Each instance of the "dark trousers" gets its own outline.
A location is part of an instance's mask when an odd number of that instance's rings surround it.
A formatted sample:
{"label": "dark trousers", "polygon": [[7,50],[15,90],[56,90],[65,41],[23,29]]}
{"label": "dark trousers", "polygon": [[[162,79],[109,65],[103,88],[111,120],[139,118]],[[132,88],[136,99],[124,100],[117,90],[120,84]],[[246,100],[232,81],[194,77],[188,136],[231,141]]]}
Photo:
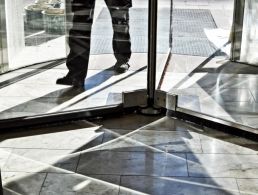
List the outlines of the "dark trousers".
{"label": "dark trousers", "polygon": [[[67,57],[67,61],[66,64],[69,70],[68,76],[78,79],[83,79],[86,77],[88,66],[90,52],[90,48],[91,32],[94,14],[95,0],[72,0],[72,12],[74,13],[73,20],[73,24],[71,29],[69,32],[69,42],[70,52]],[[114,34],[113,35],[113,49],[115,57],[119,63],[125,63],[129,61],[131,54],[131,46],[129,30],[129,9],[132,5],[131,4],[131,0],[105,0],[105,2],[111,15]]]}

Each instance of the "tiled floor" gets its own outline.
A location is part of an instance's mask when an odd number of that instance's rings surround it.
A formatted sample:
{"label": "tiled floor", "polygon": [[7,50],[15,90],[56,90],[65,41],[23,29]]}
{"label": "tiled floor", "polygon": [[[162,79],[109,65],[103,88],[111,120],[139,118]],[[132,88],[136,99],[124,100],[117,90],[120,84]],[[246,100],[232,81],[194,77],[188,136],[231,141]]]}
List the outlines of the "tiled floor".
{"label": "tiled floor", "polygon": [[253,141],[231,135],[218,131],[194,125],[168,117],[149,117],[136,114],[130,114],[114,118],[98,119],[90,122],[80,121],[53,126],[31,129],[26,132],[7,133],[2,135],[0,146],[0,160],[4,189],[4,194],[43,195],[64,195],[87,194],[134,195],[151,194],[156,195],[185,194],[202,194],[206,195],[219,194],[243,194],[248,195],[258,194],[258,142]]}
{"label": "tiled floor", "polygon": [[[121,92],[145,88],[147,76],[146,71],[147,57],[147,53],[134,53],[130,60],[130,71],[124,74],[117,75],[110,69],[115,63],[115,57],[111,54],[91,55],[89,70],[85,84],[85,90],[72,89],[72,88],[54,84],[57,78],[65,75],[67,71],[65,63],[50,69],[44,69],[41,64],[11,72],[0,76],[0,82],[5,84],[0,87],[0,119],[6,119],[67,110],[72,110],[91,107],[121,103]],[[258,74],[257,68],[228,62],[224,54],[228,52],[229,47],[221,49],[225,52],[222,56],[211,58],[196,56],[173,54],[171,59],[161,86],[162,90],[176,93],[180,95],[179,102],[179,106],[210,115],[257,128],[258,98],[257,86]],[[233,0],[212,0],[182,1],[176,0],[173,5],[175,9],[206,9],[210,11],[218,28],[206,30],[208,39],[218,47],[224,44],[228,39],[232,18],[233,4]],[[166,54],[158,54],[158,65],[162,65],[166,59]],[[133,6],[140,7],[147,7],[147,1],[137,1]],[[159,1],[160,6],[167,6],[168,0]],[[157,82],[161,75],[162,68],[158,67]],[[18,78],[18,81],[8,85],[9,81]],[[35,70],[40,72],[36,74],[30,75]],[[97,7],[97,12],[100,12],[102,8]]]}

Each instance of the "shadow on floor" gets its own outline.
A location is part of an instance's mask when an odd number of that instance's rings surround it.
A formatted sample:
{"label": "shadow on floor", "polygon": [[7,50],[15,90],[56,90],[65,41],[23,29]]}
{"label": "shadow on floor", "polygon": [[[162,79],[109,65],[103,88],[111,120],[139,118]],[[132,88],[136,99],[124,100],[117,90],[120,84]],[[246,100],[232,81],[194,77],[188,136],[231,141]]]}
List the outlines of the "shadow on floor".
{"label": "shadow on floor", "polygon": [[[186,131],[186,127],[192,127],[183,122],[176,120],[170,122],[162,119],[158,119],[146,124],[142,123],[144,120],[144,116],[134,115],[129,115],[129,120],[124,127],[128,129],[132,128],[132,124],[140,122],[142,125],[140,129],[132,129],[124,134],[120,134],[123,130],[114,131],[112,128],[112,123],[116,129],[119,122],[121,128],[124,124],[120,120],[126,121],[126,116],[122,116],[118,118],[110,118],[101,120],[97,123],[109,125],[108,129],[104,126],[99,130],[103,132],[104,139],[94,146],[94,150],[82,150],[76,150],[77,152],[66,155],[63,159],[59,159],[57,163],[46,165],[46,169],[39,169],[38,172],[25,174],[19,177],[13,176],[13,180],[4,184],[5,188],[5,192],[11,192],[15,194],[45,194],[74,194],[78,193],[99,194],[132,194],[139,195],[144,193],[149,194],[162,195],[166,195],[172,192],[176,194],[215,194],[226,194],[224,195],[238,194],[238,190],[231,186],[226,186],[229,179],[223,179],[196,177],[189,177],[187,172],[186,165],[185,152],[192,153],[188,145],[186,140],[190,141],[195,139],[189,131]],[[161,135],[164,133],[170,133],[177,135],[177,139],[168,141],[169,140],[156,139],[156,144],[149,144],[139,141],[140,137],[134,135],[140,135],[147,130],[150,133],[152,132]],[[184,146],[184,152],[179,153],[168,153],[159,148],[167,145],[177,147]],[[44,163],[32,160],[22,156],[16,156],[23,160],[37,164],[41,167]],[[66,169],[66,165],[76,160],[77,167],[74,170]],[[191,154],[192,158],[187,160],[197,164],[201,163],[195,155]],[[151,135],[145,140],[154,139]],[[169,127],[176,127],[179,131],[174,130]],[[115,144],[116,148],[111,149]],[[86,146],[91,143],[85,143]],[[34,187],[28,187],[33,184]],[[95,138],[92,142],[99,138]]]}

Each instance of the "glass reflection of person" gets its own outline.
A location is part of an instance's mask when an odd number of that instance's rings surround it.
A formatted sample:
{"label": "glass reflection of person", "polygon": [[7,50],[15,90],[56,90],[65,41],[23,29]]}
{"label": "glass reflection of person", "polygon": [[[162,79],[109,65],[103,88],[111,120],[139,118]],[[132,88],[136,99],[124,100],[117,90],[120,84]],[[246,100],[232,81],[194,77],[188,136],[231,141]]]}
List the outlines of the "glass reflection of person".
{"label": "glass reflection of person", "polygon": [[[73,18],[72,27],[69,33],[69,40],[70,53],[68,54],[66,64],[69,71],[65,77],[57,79],[56,84],[71,85],[77,87],[83,86],[85,78],[87,74],[88,65],[90,52],[90,46],[91,32],[94,14],[95,0],[72,0],[71,4],[72,6]],[[114,32],[113,37],[113,47],[114,55],[117,61],[114,66],[114,70],[119,73],[122,73],[128,70],[129,66],[128,62],[130,58],[131,54],[131,46],[129,30],[129,9],[132,5],[132,0],[104,0],[107,6],[112,19],[112,24]],[[103,33],[105,34],[105,30]]]}

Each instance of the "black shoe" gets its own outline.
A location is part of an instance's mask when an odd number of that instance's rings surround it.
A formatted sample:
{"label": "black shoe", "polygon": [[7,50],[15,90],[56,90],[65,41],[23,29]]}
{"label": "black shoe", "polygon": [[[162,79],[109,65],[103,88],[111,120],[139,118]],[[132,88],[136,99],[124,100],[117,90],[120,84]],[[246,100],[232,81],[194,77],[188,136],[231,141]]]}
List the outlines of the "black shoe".
{"label": "black shoe", "polygon": [[76,87],[84,87],[84,80],[79,80],[66,76],[65,77],[57,79],[56,82],[56,84],[66,85],[70,85]]}
{"label": "black shoe", "polygon": [[121,63],[117,62],[114,66],[114,70],[118,73],[122,73],[126,72],[129,68],[130,66],[127,62],[125,63]]}

